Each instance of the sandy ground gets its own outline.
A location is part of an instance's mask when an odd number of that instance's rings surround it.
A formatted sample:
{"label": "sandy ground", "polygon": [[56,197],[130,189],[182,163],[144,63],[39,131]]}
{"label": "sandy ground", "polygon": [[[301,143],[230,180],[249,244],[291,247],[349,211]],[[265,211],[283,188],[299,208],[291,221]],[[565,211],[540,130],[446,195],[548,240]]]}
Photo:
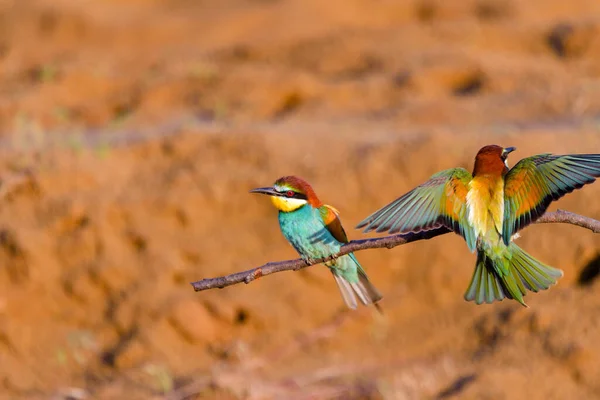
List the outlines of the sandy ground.
{"label": "sandy ground", "polygon": [[[323,200],[339,208],[350,238],[365,237],[352,228],[359,220],[441,169],[456,166],[471,168],[474,155],[482,145],[493,143],[518,147],[511,160],[542,152],[600,152],[600,3],[596,1],[518,0],[441,1],[351,0],[233,0],[211,1],[171,0],[0,0],[0,199],[0,399],[27,399],[273,399],[369,398],[374,399],[555,399],[600,397],[600,300],[596,276],[600,270],[600,235],[569,225],[538,225],[527,228],[518,243],[537,258],[564,270],[566,276],[548,292],[527,295],[528,310],[511,301],[480,307],[462,300],[476,260],[459,236],[449,235],[388,250],[368,250],[356,254],[383,295],[383,315],[365,306],[354,312],[346,310],[328,270],[321,266],[269,276],[249,284],[195,294],[188,282],[297,257],[278,230],[275,211],[266,198],[247,193],[252,187],[269,185],[280,176],[294,173],[310,181]],[[569,195],[554,206],[600,219],[600,182]]]}

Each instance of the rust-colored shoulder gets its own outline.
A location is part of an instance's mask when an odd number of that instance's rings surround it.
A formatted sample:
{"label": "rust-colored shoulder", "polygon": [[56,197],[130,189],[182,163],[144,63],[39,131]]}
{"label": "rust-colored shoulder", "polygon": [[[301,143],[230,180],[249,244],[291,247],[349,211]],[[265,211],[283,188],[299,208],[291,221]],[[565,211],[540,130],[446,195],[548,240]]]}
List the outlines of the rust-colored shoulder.
{"label": "rust-colored shoulder", "polygon": [[326,227],[335,239],[342,243],[347,243],[348,239],[343,227],[339,218],[339,212],[334,207],[324,204],[319,209],[321,216]]}

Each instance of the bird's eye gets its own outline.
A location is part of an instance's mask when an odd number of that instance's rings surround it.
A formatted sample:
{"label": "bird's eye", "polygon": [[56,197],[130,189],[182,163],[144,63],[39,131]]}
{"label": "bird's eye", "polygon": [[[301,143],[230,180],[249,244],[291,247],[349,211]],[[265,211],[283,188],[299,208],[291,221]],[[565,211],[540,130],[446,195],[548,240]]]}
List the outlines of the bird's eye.
{"label": "bird's eye", "polygon": [[289,198],[293,197],[295,193],[294,191],[290,190],[289,189],[286,193],[286,196]]}

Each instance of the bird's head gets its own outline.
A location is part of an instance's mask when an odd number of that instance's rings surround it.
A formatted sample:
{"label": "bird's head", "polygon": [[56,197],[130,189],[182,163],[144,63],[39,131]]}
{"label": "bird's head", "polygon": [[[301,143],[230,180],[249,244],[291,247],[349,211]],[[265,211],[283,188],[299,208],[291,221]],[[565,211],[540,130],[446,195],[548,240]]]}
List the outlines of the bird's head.
{"label": "bird's head", "polygon": [[475,158],[475,162],[474,166],[473,175],[490,174],[496,174],[502,176],[508,172],[508,167],[507,158],[509,153],[517,149],[514,147],[508,147],[504,148],[497,145],[487,145],[480,149]]}
{"label": "bird's head", "polygon": [[274,206],[279,210],[283,212],[290,212],[296,210],[308,203],[314,207],[319,207],[322,205],[309,183],[296,176],[285,176],[277,180],[272,187],[263,187],[250,190],[251,193],[257,193],[269,195]]}

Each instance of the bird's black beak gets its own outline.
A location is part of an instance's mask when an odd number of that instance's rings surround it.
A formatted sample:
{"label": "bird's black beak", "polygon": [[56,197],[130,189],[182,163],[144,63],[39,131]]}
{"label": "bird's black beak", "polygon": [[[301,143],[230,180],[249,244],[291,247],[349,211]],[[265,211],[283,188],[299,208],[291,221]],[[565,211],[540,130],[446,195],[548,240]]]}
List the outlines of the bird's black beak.
{"label": "bird's black beak", "polygon": [[262,188],[257,188],[250,190],[250,193],[258,193],[267,195],[272,196],[276,196],[280,194],[272,187],[260,187]]}
{"label": "bird's black beak", "polygon": [[508,154],[516,150],[516,147],[506,147],[508,148],[504,148],[502,152],[502,157],[505,158],[509,155]]}

